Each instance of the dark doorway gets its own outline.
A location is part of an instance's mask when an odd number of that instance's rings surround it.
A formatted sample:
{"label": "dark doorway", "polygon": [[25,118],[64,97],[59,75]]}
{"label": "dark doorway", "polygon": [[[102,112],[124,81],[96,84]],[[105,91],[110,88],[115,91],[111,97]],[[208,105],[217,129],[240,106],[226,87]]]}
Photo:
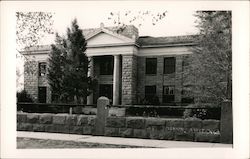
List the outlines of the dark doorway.
{"label": "dark doorway", "polygon": [[46,103],[46,91],[47,93],[46,89],[47,91],[46,87],[38,87],[38,102],[41,103]]}
{"label": "dark doorway", "polygon": [[100,84],[99,87],[99,96],[104,96],[112,100],[113,96],[113,85],[111,84]]}

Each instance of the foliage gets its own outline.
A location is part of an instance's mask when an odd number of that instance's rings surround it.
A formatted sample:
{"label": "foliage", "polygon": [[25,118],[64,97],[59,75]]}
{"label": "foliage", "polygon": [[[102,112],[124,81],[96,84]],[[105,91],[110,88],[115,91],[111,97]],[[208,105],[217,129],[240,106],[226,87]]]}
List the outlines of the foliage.
{"label": "foliage", "polygon": [[44,36],[48,34],[52,34],[53,32],[52,25],[53,27],[53,18],[52,20],[53,13],[47,12],[16,12],[16,37],[16,41],[18,48],[22,48],[29,47],[37,45]]}
{"label": "foliage", "polygon": [[108,20],[112,21],[113,24],[118,26],[118,28],[117,32],[123,31],[126,28],[127,24],[132,24],[137,26],[138,27],[142,27],[146,20],[151,20],[151,24],[154,25],[155,25],[159,22],[166,17],[167,11],[160,12],[154,13],[153,11],[145,10],[135,11],[127,10],[129,11],[121,12],[110,12],[110,15],[108,16]]}
{"label": "foliage", "polygon": [[26,90],[22,90],[21,92],[17,92],[16,96],[17,94],[17,102],[29,102],[33,103],[34,102],[32,98],[27,92]]}
{"label": "foliage", "polygon": [[56,33],[56,39],[55,41],[57,45],[52,44],[51,47],[51,52],[49,55],[49,65],[48,74],[47,76],[52,93],[52,101],[57,102],[61,101],[60,100],[60,96],[63,92],[63,79],[62,81],[64,71],[63,68],[65,67],[66,61],[66,57],[67,53],[65,47],[66,49],[66,40],[62,38]]}
{"label": "foliage", "polygon": [[[47,36],[45,35],[53,34],[53,27],[52,29],[53,23],[53,13],[49,12],[16,12],[16,50],[17,50],[16,54],[16,58],[25,61],[26,65],[32,65],[33,60],[35,59],[31,56],[24,56],[19,53],[19,51],[25,49],[38,45],[43,37]],[[19,66],[17,67],[16,68],[16,72],[17,84],[19,84],[20,77],[24,74],[20,72],[20,66]],[[34,71],[30,68],[32,67],[27,67],[24,71],[32,75]]]}
{"label": "foliage", "polygon": [[193,49],[193,54],[186,59],[188,64],[183,68],[185,68],[183,72],[184,81],[183,83],[186,94],[195,97],[195,103],[212,103],[215,105],[220,105],[223,101],[232,100],[232,54],[231,41],[232,37],[231,30],[231,12],[227,11],[208,11],[204,12],[197,12],[196,16],[198,19],[197,23],[199,24],[197,26],[200,30],[200,35],[195,38],[197,45]]}
{"label": "foliage", "polygon": [[56,45],[52,45],[52,50],[49,56],[49,69],[48,78],[52,93],[55,98],[55,101],[60,101],[70,103],[86,103],[86,98],[94,88],[95,82],[91,78],[87,76],[89,62],[88,58],[85,53],[87,43],[82,33],[82,31],[79,27],[75,18],[72,23],[71,28],[68,28],[66,38],[61,37],[56,33]]}

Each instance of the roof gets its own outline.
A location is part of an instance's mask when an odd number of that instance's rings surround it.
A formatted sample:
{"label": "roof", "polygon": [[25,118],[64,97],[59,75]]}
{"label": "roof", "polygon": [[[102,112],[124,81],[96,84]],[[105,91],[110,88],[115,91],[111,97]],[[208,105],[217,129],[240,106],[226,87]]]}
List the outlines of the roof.
{"label": "roof", "polygon": [[190,43],[194,43],[195,37],[198,35],[187,35],[183,36],[177,36],[161,37],[149,37],[151,36],[140,37],[138,38],[137,43],[141,46],[153,46],[153,45],[155,46],[171,44],[181,44]]}
{"label": "roof", "polygon": [[[196,41],[194,41],[197,36],[197,35],[174,36],[162,37],[140,36],[142,37],[139,37],[138,34],[138,30],[135,26],[131,25],[129,25],[120,31],[118,27],[104,27],[104,29],[106,29],[117,34],[120,34],[129,38],[132,38],[133,40],[134,36],[137,40],[136,42],[139,46],[144,47],[159,47],[173,45],[181,45],[192,44]],[[25,53],[27,51],[47,51],[51,50],[51,45],[38,45],[40,46],[35,46],[28,48],[25,49]],[[99,30],[102,30],[102,28],[92,28],[88,29],[83,29],[83,35],[86,37],[88,37],[97,33],[101,31]]]}
{"label": "roof", "polygon": [[[120,34],[129,38],[133,38],[134,34],[137,39],[138,37],[138,30],[135,26],[131,25],[127,25],[127,26],[121,29],[120,27],[104,27],[104,29],[106,29],[112,32]],[[86,38],[87,37],[100,31],[102,29],[100,28],[92,28],[88,29],[83,29],[82,32],[83,30],[83,34]]]}

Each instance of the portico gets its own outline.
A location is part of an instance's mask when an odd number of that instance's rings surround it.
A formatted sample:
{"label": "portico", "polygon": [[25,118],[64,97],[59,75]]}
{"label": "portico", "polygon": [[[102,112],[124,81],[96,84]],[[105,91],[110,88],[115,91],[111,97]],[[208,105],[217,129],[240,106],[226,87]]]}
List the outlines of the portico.
{"label": "portico", "polygon": [[[136,95],[130,91],[133,89],[132,84],[136,82],[131,81],[137,79],[132,79],[133,69],[128,68],[132,66],[132,60],[128,59],[133,56],[137,53],[137,48],[135,38],[130,38],[117,33],[106,29],[101,24],[101,28],[96,32],[86,37],[87,43],[87,49],[86,53],[89,58],[90,62],[89,66],[90,66],[88,75],[91,77],[98,77],[98,92],[90,94],[87,99],[87,104],[92,105],[99,96],[104,95],[111,97],[112,105],[127,104],[132,104],[132,96]],[[107,74],[103,67],[108,67],[111,63],[113,68],[109,67]],[[112,88],[112,92],[110,92],[110,87]],[[112,70],[112,73],[108,72]],[[123,100],[124,97],[127,100]],[[126,73],[126,77],[124,76]]]}

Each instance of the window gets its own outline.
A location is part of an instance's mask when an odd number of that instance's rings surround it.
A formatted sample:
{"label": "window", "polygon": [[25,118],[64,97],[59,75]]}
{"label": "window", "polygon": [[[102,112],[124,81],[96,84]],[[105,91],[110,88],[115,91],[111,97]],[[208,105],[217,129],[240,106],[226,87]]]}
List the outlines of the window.
{"label": "window", "polygon": [[175,86],[164,86],[163,89],[163,103],[170,103],[174,102],[175,94]]}
{"label": "window", "polygon": [[151,104],[158,104],[158,102],[156,98],[157,98],[156,95],[156,86],[154,85],[150,86],[145,86],[145,97],[146,103]]}
{"label": "window", "polygon": [[46,62],[43,62],[39,63],[39,76],[45,76],[46,74]]}
{"label": "window", "polygon": [[113,57],[111,56],[104,56],[106,57],[101,57],[100,60],[100,75],[112,75],[113,73]]}
{"label": "window", "polygon": [[41,103],[46,103],[46,91],[47,91],[46,87],[38,87],[38,102]]}
{"label": "window", "polygon": [[182,97],[181,100],[182,103],[193,103],[194,101],[194,99],[191,95],[190,97],[190,93],[188,89],[188,86],[184,86],[183,90],[181,92]]}
{"label": "window", "polygon": [[170,74],[175,72],[175,64],[176,62],[175,57],[166,57],[168,58],[164,58],[164,74]]}
{"label": "window", "polygon": [[156,74],[157,70],[157,58],[146,58],[146,74]]}

